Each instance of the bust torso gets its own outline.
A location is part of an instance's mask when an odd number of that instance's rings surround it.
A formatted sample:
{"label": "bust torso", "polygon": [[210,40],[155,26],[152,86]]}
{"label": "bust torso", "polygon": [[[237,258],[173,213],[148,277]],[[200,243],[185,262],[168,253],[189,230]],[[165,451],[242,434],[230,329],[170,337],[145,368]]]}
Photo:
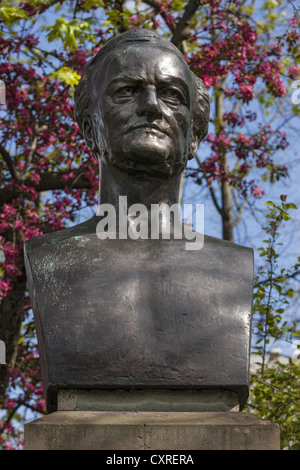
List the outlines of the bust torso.
{"label": "bust torso", "polygon": [[205,237],[203,249],[196,251],[185,250],[185,240],[98,240],[96,233],[96,219],[91,220],[76,227],[28,241],[25,248],[27,271],[37,326],[44,379],[49,395],[61,388],[179,388],[207,388],[221,386],[238,392],[243,397],[247,394],[249,346],[252,298],[253,258],[251,249],[210,237]]}

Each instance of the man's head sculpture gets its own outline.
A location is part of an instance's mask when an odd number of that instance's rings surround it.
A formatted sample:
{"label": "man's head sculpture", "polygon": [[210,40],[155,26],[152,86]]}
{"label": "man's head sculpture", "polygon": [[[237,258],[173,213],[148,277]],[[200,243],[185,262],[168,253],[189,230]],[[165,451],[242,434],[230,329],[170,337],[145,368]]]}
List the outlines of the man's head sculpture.
{"label": "man's head sculpture", "polygon": [[199,144],[207,134],[209,115],[209,96],[204,83],[190,71],[180,51],[170,42],[151,30],[134,29],[126,32],[110,40],[85,67],[80,81],[75,92],[75,115],[88,147],[95,157],[126,172],[151,176],[167,177],[180,174],[184,169],[188,160],[195,156]]}

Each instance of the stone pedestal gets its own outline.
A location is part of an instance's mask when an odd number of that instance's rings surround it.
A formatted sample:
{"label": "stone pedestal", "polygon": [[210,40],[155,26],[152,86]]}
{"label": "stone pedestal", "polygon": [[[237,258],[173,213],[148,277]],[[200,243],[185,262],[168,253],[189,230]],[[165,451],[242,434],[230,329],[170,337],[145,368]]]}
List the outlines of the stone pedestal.
{"label": "stone pedestal", "polygon": [[243,412],[201,412],[153,411],[57,411],[25,425],[25,450],[193,450],[280,450],[278,425],[262,420]]}

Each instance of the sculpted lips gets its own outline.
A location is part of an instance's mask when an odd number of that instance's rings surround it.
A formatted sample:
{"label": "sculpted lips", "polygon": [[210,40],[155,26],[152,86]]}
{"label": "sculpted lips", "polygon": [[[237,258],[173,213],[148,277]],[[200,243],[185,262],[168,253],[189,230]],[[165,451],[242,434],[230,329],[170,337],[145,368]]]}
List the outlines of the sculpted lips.
{"label": "sculpted lips", "polygon": [[141,128],[150,129],[156,130],[166,135],[170,135],[169,134],[165,128],[162,128],[156,124],[152,123],[144,123],[138,125],[132,126],[131,125],[127,131],[128,132],[129,132],[133,130]]}

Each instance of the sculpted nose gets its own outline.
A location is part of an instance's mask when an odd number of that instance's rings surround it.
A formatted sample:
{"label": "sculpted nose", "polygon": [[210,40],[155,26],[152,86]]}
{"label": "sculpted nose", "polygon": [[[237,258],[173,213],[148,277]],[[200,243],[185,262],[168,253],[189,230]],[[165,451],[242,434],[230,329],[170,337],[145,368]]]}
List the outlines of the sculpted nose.
{"label": "sculpted nose", "polygon": [[151,119],[158,119],[162,117],[162,112],[155,88],[150,87],[145,89],[141,95],[140,100],[139,106],[137,112],[138,115],[140,116],[144,115]]}

